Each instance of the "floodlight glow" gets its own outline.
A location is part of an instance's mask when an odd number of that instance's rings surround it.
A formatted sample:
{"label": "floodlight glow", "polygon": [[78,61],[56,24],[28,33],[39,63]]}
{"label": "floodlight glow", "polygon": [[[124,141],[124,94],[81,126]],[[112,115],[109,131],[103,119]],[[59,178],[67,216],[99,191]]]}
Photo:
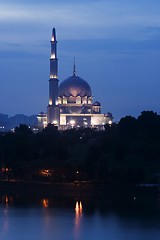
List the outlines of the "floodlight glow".
{"label": "floodlight glow", "polygon": [[57,120],[53,120],[53,124],[56,125],[58,124]]}
{"label": "floodlight glow", "polygon": [[73,128],[75,124],[75,120],[70,120],[70,124],[72,127]]}
{"label": "floodlight glow", "polygon": [[51,54],[51,58],[50,56],[51,59],[55,59],[55,54]]}

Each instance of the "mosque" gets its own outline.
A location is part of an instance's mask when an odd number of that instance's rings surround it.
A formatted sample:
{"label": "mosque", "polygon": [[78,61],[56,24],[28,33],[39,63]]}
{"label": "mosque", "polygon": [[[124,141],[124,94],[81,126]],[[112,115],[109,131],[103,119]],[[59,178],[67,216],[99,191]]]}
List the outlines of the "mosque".
{"label": "mosque", "polygon": [[41,112],[38,116],[38,123],[39,127],[45,127],[49,123],[53,124],[57,126],[59,130],[64,130],[72,128],[88,127],[92,128],[96,128],[99,130],[103,130],[105,124],[112,124],[113,117],[111,113],[103,114],[101,112],[101,105],[99,101],[93,102],[93,97],[92,93],[91,88],[87,82],[76,74],[75,63],[73,69],[73,74],[65,80],[59,84],[58,75],[58,68],[57,47],[56,32],[54,27],[52,31],[51,44],[50,69],[49,88],[49,101],[47,110],[47,114]]}

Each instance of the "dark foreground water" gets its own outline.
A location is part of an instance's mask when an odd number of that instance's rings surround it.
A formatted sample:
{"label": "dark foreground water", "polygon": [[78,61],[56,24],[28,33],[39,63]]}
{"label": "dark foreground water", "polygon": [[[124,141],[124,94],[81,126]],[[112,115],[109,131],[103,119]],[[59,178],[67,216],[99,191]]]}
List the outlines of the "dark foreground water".
{"label": "dark foreground water", "polygon": [[108,240],[160,240],[160,200],[158,194],[144,194],[135,195],[135,193],[124,197],[119,195],[100,197],[85,197],[81,199],[77,197],[59,197],[54,198],[40,197],[25,197],[4,195],[0,196],[0,240],[97,240],[101,239]]}

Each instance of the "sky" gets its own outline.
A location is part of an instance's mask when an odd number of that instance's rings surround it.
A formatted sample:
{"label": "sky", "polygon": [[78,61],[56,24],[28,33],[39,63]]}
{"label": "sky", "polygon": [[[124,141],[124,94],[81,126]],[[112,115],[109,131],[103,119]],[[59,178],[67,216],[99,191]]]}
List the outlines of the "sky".
{"label": "sky", "polygon": [[144,110],[152,110],[159,113],[160,93],[160,1],[156,0],[44,0],[0,0],[0,81],[1,85],[0,90],[0,112],[10,116],[21,113],[28,115],[36,114],[42,111],[46,112],[48,100],[49,59],[50,55],[50,43],[52,28],[55,26],[58,43],[59,79],[60,83],[67,78],[72,75],[74,56],[76,60],[76,69],[77,75],[86,80],[91,87],[94,101],[101,101],[103,113],[111,112],[116,120],[128,115],[137,117]]}

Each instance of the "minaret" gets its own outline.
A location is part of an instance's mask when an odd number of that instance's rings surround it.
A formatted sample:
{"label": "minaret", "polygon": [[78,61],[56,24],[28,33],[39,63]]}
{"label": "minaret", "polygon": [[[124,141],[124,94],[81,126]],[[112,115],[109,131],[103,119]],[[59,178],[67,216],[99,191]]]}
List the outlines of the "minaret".
{"label": "minaret", "polygon": [[57,53],[57,49],[56,32],[54,27],[52,31],[51,43],[51,47],[50,66],[50,70],[49,89],[49,101],[47,117],[47,122],[50,123],[56,124],[58,127],[60,123],[60,118],[58,102],[58,64]]}

